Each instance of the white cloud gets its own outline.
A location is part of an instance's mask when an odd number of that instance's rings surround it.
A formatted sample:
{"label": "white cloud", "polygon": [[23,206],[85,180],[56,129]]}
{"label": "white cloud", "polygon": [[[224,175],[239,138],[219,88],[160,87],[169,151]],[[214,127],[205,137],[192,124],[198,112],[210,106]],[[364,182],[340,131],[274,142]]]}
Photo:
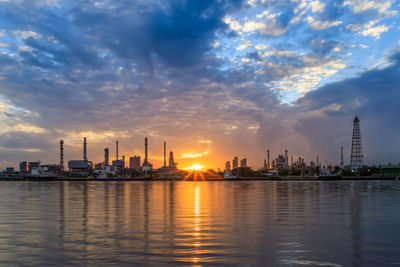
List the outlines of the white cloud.
{"label": "white cloud", "polygon": [[25,31],[17,30],[12,32],[13,34],[23,38],[33,37],[33,38],[37,39],[41,38],[41,35],[33,31]]}
{"label": "white cloud", "polygon": [[266,44],[259,44],[255,46],[255,49],[258,50],[264,50],[269,47],[268,46],[267,44]]}
{"label": "white cloud", "polygon": [[209,151],[205,151],[203,152],[196,152],[186,153],[182,154],[179,158],[200,158],[205,156],[209,154]]}
{"label": "white cloud", "polygon": [[259,19],[269,15],[269,10],[265,10],[265,11],[255,16],[258,18],[259,18]]}
{"label": "white cloud", "polygon": [[365,26],[363,31],[361,32],[363,36],[371,36],[377,39],[379,39],[381,34],[388,31],[389,28],[388,27],[384,25],[374,26],[376,22],[377,21],[373,21],[371,22]]}
{"label": "white cloud", "polygon": [[296,53],[292,51],[282,50],[270,50],[266,52],[261,56],[266,57],[272,56],[287,57],[296,57],[297,55]]}
{"label": "white cloud", "polygon": [[218,48],[220,46],[220,42],[217,41],[212,44],[213,48]]}
{"label": "white cloud", "polygon": [[354,13],[361,13],[366,11],[375,9],[379,13],[383,15],[392,15],[392,16],[397,14],[397,11],[391,11],[390,9],[392,6],[392,1],[379,1],[359,0],[348,0],[344,2],[344,5],[349,5],[352,9]]}
{"label": "white cloud", "polygon": [[287,30],[286,26],[282,26],[277,20],[279,13],[273,14],[263,12],[262,15],[258,15],[258,17],[262,16],[262,21],[253,20],[249,20],[245,19],[246,20],[242,23],[238,20],[234,19],[230,17],[225,17],[224,22],[228,24],[231,29],[235,31],[240,35],[244,32],[245,33],[249,33],[257,31],[261,34],[276,37],[284,34]]}
{"label": "white cloud", "polygon": [[338,26],[338,25],[342,24],[342,21],[325,21],[315,20],[310,16],[308,16],[307,19],[307,21],[311,27],[315,30],[323,30],[334,26]]}
{"label": "white cloud", "polygon": [[250,20],[251,21],[246,21],[243,26],[242,31],[245,32],[251,32],[265,28],[267,26],[263,23],[254,21]]}
{"label": "white cloud", "polygon": [[361,26],[357,24],[348,24],[346,27],[346,29],[350,31],[355,32],[359,31],[361,28]]}
{"label": "white cloud", "polygon": [[311,6],[312,12],[317,13],[321,13],[323,12],[325,8],[325,4],[320,2],[317,0],[318,1],[313,1],[311,4]]}
{"label": "white cloud", "polygon": [[223,21],[227,24],[230,28],[231,29],[239,33],[240,35],[241,33],[242,27],[239,21],[230,17],[225,17]]}
{"label": "white cloud", "polygon": [[238,51],[241,51],[251,46],[253,44],[248,40],[243,40],[243,43],[236,48]]}

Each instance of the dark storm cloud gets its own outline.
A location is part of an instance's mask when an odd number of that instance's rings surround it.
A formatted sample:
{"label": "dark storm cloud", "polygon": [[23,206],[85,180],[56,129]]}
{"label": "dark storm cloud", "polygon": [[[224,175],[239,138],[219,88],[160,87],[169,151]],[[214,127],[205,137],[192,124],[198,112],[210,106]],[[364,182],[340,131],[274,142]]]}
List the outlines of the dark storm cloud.
{"label": "dark storm cloud", "polygon": [[332,157],[332,151],[339,151],[340,146],[345,146],[348,150],[351,139],[352,120],[355,114],[361,118],[361,123],[366,161],[372,162],[379,159],[382,164],[396,157],[399,161],[398,154],[393,152],[400,150],[400,143],[397,136],[400,131],[400,125],[396,122],[400,113],[400,107],[396,99],[400,99],[400,52],[391,55],[392,65],[382,69],[377,69],[364,72],[358,77],[327,85],[315,91],[309,93],[303,98],[298,101],[298,105],[305,116],[299,120],[297,130],[309,139],[309,143],[319,148],[324,148],[326,157]]}
{"label": "dark storm cloud", "polygon": [[[226,1],[170,1],[167,7],[155,8],[148,12],[139,13],[133,10],[122,13],[115,13],[104,10],[89,9],[81,10],[75,9],[73,13],[74,21],[79,28],[87,34],[95,37],[115,54],[122,58],[130,59],[141,63],[145,63],[152,68],[152,61],[155,56],[168,65],[178,67],[190,66],[201,61],[204,54],[210,50],[210,45],[216,30],[225,28],[225,24],[221,20],[226,13],[240,7],[242,0]],[[124,8],[123,4],[116,3],[120,8]]]}

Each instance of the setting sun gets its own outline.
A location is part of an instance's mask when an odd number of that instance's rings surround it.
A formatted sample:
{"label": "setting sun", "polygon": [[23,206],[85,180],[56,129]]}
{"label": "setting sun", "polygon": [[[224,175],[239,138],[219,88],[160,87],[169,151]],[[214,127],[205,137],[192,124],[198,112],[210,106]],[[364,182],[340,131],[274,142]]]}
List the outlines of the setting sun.
{"label": "setting sun", "polygon": [[194,170],[198,171],[199,170],[204,169],[204,167],[196,163],[196,164],[193,165],[186,168],[184,169],[190,170]]}

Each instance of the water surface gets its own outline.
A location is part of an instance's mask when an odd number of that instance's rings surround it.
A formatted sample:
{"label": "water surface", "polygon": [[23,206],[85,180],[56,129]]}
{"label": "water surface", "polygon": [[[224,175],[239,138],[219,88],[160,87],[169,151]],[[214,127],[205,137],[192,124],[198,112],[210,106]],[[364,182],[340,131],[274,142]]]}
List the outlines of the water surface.
{"label": "water surface", "polygon": [[0,182],[0,265],[82,265],[86,266],[103,265],[129,266],[136,265],[202,266],[206,265],[245,266],[288,266],[299,265],[322,266],[387,266],[400,264],[400,182],[395,181],[303,182],[240,181],[236,182]]}

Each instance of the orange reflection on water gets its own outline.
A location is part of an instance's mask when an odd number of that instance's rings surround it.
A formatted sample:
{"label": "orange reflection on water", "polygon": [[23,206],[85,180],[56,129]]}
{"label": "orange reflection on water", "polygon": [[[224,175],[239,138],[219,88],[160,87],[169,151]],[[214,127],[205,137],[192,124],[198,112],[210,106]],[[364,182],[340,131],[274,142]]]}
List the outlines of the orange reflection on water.
{"label": "orange reflection on water", "polygon": [[191,171],[185,176],[183,180],[185,181],[188,180],[199,181],[199,180],[203,181],[207,181],[206,180],[202,171],[193,170]]}
{"label": "orange reflection on water", "polygon": [[[194,247],[198,248],[201,246],[200,233],[200,188],[197,184],[195,188],[194,209],[194,230],[193,235],[195,239],[194,246]],[[195,253],[197,254],[200,252],[197,250],[195,250]]]}

